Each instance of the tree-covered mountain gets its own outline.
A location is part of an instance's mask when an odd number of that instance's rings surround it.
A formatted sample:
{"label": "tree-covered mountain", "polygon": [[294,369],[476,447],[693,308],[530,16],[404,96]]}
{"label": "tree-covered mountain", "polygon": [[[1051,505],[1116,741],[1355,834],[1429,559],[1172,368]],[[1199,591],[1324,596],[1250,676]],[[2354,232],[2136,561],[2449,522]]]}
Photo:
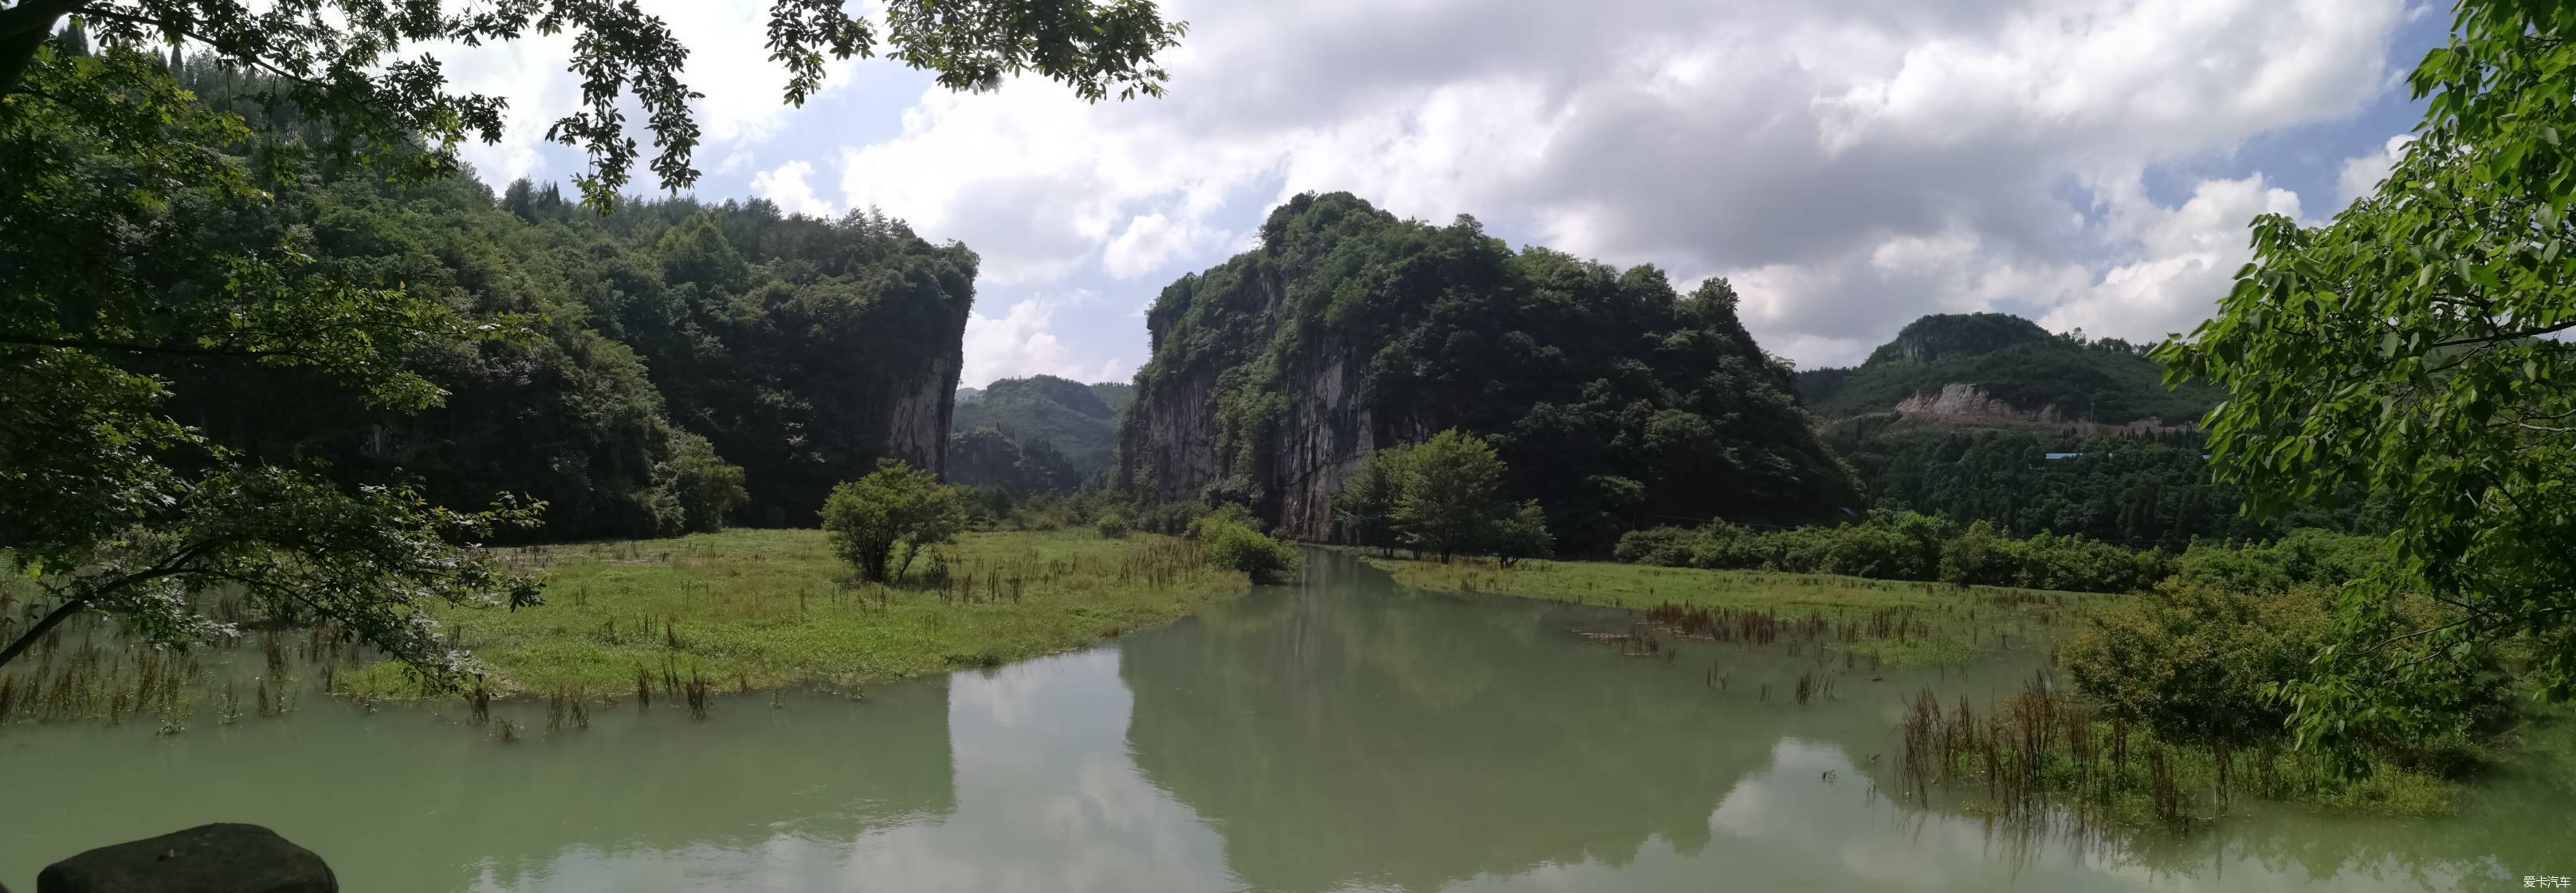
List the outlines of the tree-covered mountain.
{"label": "tree-covered mountain", "polygon": [[1950,414],[1981,422],[2003,422],[2015,415],[2042,423],[2077,422],[2122,426],[2140,422],[2173,425],[2195,421],[2222,397],[2204,384],[2168,390],[2159,365],[2145,355],[2145,347],[2114,338],[2087,339],[2078,334],[2055,335],[2024,319],[2006,313],[1934,314],[1913,321],[1856,367],[1802,370],[1796,377],[1799,394],[1821,417],[1838,418],[1895,411],[1910,400],[1917,414]]}
{"label": "tree-covered mountain", "polygon": [[[421,413],[388,410],[302,370],[165,359],[152,370],[171,381],[173,413],[231,448],[276,462],[326,461],[334,474],[353,480],[410,480],[443,504],[481,505],[502,494],[524,494],[547,502],[542,538],[653,535],[735,521],[769,525],[810,522],[832,484],[858,476],[888,454],[936,469],[943,456],[977,257],[960,245],[931,245],[899,222],[859,212],[835,221],[787,215],[765,200],[706,205],[687,199],[629,201],[614,215],[592,214],[551,187],[519,181],[498,196],[464,175],[405,185],[353,169],[305,164],[264,185],[277,199],[245,211],[181,202],[170,221],[246,247],[291,244],[327,276],[428,296],[509,336],[423,349],[405,362],[446,393],[442,403]],[[177,73],[205,101],[266,127],[311,129],[285,109],[249,102],[242,75],[183,62]],[[175,274],[169,288],[199,288],[201,272]]]}
{"label": "tree-covered mountain", "polygon": [[2196,420],[2222,396],[2206,386],[2165,387],[2160,364],[2126,341],[2053,334],[2016,315],[1979,313],[1926,316],[1914,321],[1857,367],[1806,370],[1796,378],[1801,395],[1829,421],[1821,433],[1826,444],[1849,466],[1873,507],[1917,510],[1964,522],[1986,520],[2017,537],[2052,531],[2143,547],[2181,548],[2197,537],[2237,540],[2264,538],[2297,525],[2368,530],[2377,522],[2357,494],[2259,525],[2240,515],[2238,489],[2213,480]]}
{"label": "tree-covered mountain", "polygon": [[1134,399],[1132,386],[1123,382],[1085,384],[1050,375],[996,380],[983,389],[961,389],[953,417],[948,479],[959,484],[999,486],[1019,492],[1067,491],[1108,470],[1115,463],[1118,414]]}
{"label": "tree-covered mountain", "polygon": [[1332,537],[1331,503],[1356,462],[1384,446],[1419,441],[1453,426],[1491,441],[1511,468],[1510,497],[1539,499],[1562,546],[1576,550],[1604,549],[1621,531],[1675,517],[1789,521],[1834,517],[1856,501],[1851,482],[1817,440],[1793,392],[1790,369],[1762,352],[1737,320],[1732,288],[1714,280],[1683,297],[1655,267],[1618,269],[1536,246],[1513,251],[1466,216],[1445,227],[1399,218],[1346,193],[1300,195],[1267,216],[1259,247],[1167,286],[1148,313],[1154,355],[1136,376],[1136,401],[1121,427],[1121,479],[1145,502],[1208,498],[1244,502],[1295,537]]}

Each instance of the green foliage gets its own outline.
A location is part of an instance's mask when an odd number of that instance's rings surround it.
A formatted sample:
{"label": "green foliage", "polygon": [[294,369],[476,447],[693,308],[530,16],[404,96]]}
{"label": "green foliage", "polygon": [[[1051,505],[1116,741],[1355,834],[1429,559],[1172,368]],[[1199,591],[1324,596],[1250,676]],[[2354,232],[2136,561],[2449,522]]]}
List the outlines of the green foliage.
{"label": "green foliage", "polygon": [[[1761,351],[1736,317],[1736,295],[1725,282],[1711,281],[1684,297],[1652,266],[1621,270],[1536,247],[1515,252],[1467,216],[1444,227],[1400,219],[1346,193],[1299,195],[1268,215],[1259,248],[1167,286],[1148,314],[1155,354],[1136,378],[1138,404],[1122,423],[1122,477],[1146,503],[1218,496],[1248,501],[1262,517],[1281,518],[1291,485],[1353,455],[1313,455],[1317,442],[1340,448],[1419,441],[1449,427],[1483,438],[1507,465],[1506,492],[1536,499],[1549,510],[1549,526],[1577,550],[1602,548],[1646,515],[1811,520],[1855,500],[1844,473],[1816,441],[1791,389],[1789,368]],[[1302,531],[1321,536],[1321,511],[1299,518]],[[1323,394],[1333,402],[1318,415],[1304,399]]]}
{"label": "green foliage", "polygon": [[[2309,675],[2311,661],[2338,636],[2330,614],[2333,589],[2302,583],[2265,591],[2247,591],[2178,579],[2099,615],[2064,648],[2069,677],[2109,715],[2141,723],[2161,739],[2223,752],[2279,742],[2290,734],[2295,701],[2281,696]],[[2356,779],[2384,772],[2381,765],[2451,776],[2469,764],[2504,718],[2505,677],[2491,665],[2448,678],[2444,687],[2411,694],[2425,700],[2425,715],[2439,721],[2419,724],[2403,735],[2358,734],[2329,754],[2346,777]],[[2416,603],[2409,612],[2429,612],[2429,606]]]}
{"label": "green foliage", "polygon": [[1400,546],[1437,555],[1443,562],[1462,552],[1488,552],[1509,560],[1547,554],[1552,546],[1544,511],[1534,499],[1514,505],[1502,493],[1507,470],[1492,447],[1482,439],[1451,428],[1421,443],[1385,448],[1360,461],[1334,502],[1334,516],[1344,535],[1359,544],[1390,549]]}
{"label": "green foliage", "polygon": [[[648,165],[663,186],[678,191],[696,182],[692,158],[700,133],[689,102],[702,97],[680,79],[690,52],[664,21],[633,4],[556,0],[447,7],[399,0],[340,0],[330,3],[245,4],[236,0],[28,0],[0,9],[0,95],[17,94],[35,53],[63,16],[72,15],[107,44],[152,45],[183,39],[229,64],[277,76],[262,87],[262,105],[292,105],[328,125],[338,154],[360,153],[373,165],[406,174],[449,174],[461,169],[455,150],[468,138],[501,139],[504,99],[452,91],[435,57],[403,58],[407,49],[514,41],[526,33],[570,34],[575,50],[568,69],[582,84],[580,107],[550,123],[546,138],[587,150],[591,166],[578,180],[588,205],[615,207],[637,156],[625,109],[639,106],[657,152]],[[782,98],[797,106],[820,89],[827,61],[884,55],[907,66],[932,72],[943,88],[986,89],[1007,76],[1032,73],[1066,84],[1086,100],[1161,94],[1166,74],[1152,58],[1184,35],[1186,24],[1165,22],[1147,0],[932,0],[888,6],[882,25],[857,18],[838,0],[774,0],[768,17],[767,49],[789,75]]]}
{"label": "green foliage", "polygon": [[1508,567],[1524,558],[1547,557],[1553,551],[1553,538],[1547,530],[1545,511],[1535,500],[1526,500],[1496,524],[1488,545],[1502,565]]}
{"label": "green foliage", "polygon": [[[194,103],[148,55],[114,47],[96,56],[28,43],[22,56],[0,36],[0,78],[24,85],[0,99],[0,232],[0,320],[0,546],[38,574],[43,596],[23,603],[25,625],[0,617],[0,664],[70,617],[90,611],[115,617],[145,642],[178,647],[235,634],[236,626],[197,614],[193,592],[224,585],[243,591],[255,622],[333,620],[344,633],[383,650],[434,682],[450,682],[472,667],[445,647],[424,613],[431,603],[535,604],[535,583],[504,572],[461,545],[535,518],[509,502],[480,515],[437,507],[408,485],[341,490],[303,461],[240,454],[172,412],[172,380],[197,369],[222,369],[249,376],[301,376],[329,383],[351,403],[394,412],[434,408],[447,395],[405,359],[504,333],[508,325],[477,326],[448,306],[401,289],[366,285],[315,259],[308,237],[228,223],[273,213],[277,205],[238,159],[219,150],[247,133],[239,120]],[[0,15],[33,15],[24,3]]]}
{"label": "green foliage", "polygon": [[1129,524],[1122,516],[1113,513],[1104,515],[1095,523],[1095,530],[1101,537],[1111,539],[1121,539],[1127,537],[1131,531]]}
{"label": "green foliage", "polygon": [[2068,644],[2063,657],[2071,679],[2110,716],[2140,723],[2167,741],[2209,747],[2244,748],[2280,734],[2288,706],[2270,695],[2270,686],[2300,674],[2326,634],[2321,593],[2312,589],[2252,593],[2185,585],[2167,587],[2101,614]]}
{"label": "green foliage", "polygon": [[[2562,700],[2576,691],[2576,555],[2576,514],[2567,510],[2568,469],[2576,467],[2576,391],[2569,373],[2576,346],[2552,336],[2576,327],[2576,220],[2576,108],[2563,99],[2576,89],[2576,6],[2515,0],[2460,0],[2448,45],[2432,50],[2408,79],[2426,114],[2384,182],[2320,227],[2269,214],[2251,223],[2253,255],[2211,320],[2159,352],[2175,379],[2226,387],[2232,397],[2209,415],[2210,449],[2220,478],[2242,488],[2251,511],[2267,516],[2350,489],[2366,489],[2390,508],[2389,560],[2339,600],[2336,635],[2309,676],[2288,687],[2301,741],[2330,744],[2418,737],[2451,724],[2441,692],[2507,648],[2525,655],[2539,694]],[[2425,615],[2401,608],[2419,595],[2453,607]]]}
{"label": "green foliage", "polygon": [[1302,565],[1300,557],[1293,548],[1255,530],[1242,521],[1213,514],[1194,525],[1193,536],[1199,543],[1206,561],[1212,565],[1244,572],[1257,582],[1277,582],[1294,578]]}
{"label": "green foliage", "polygon": [[1497,526],[1513,509],[1500,493],[1504,466],[1490,445],[1451,428],[1412,448],[1393,511],[1393,525],[1409,546],[1438,555],[1444,561],[1456,553],[1488,547],[1497,539]]}
{"label": "green foliage", "polygon": [[[1130,385],[1106,383],[1087,385],[1052,376],[1040,375],[1023,378],[998,380],[970,398],[961,397],[953,414],[949,477],[961,483],[995,483],[1022,488],[1037,487],[1067,493],[1114,467],[1119,411],[1133,398]],[[982,457],[969,455],[958,446],[965,435],[982,428],[998,429],[1021,454],[1046,454],[1046,472],[1036,478],[1004,467],[989,467]]]}
{"label": "green foliage", "polygon": [[1247,508],[1238,503],[1221,503],[1211,507],[1201,507],[1185,525],[1182,533],[1190,539],[1205,540],[1213,531],[1226,527],[1240,527],[1258,532],[1262,530],[1263,524],[1253,517]]}
{"label": "green foliage", "polygon": [[2154,552],[2128,549],[2079,537],[2044,533],[2025,539],[2008,538],[1987,522],[1975,522],[1963,529],[1945,520],[1916,513],[1880,510],[1853,524],[1769,530],[1719,523],[1692,529],[1669,527],[1640,530],[1623,537],[1614,554],[1624,562],[1684,567],[1838,574],[1888,580],[1943,581],[1963,586],[1979,585],[2089,592],[2130,592],[2150,587],[2165,575],[2165,561]]}
{"label": "green foliage", "polygon": [[1334,498],[1334,516],[1343,537],[1355,544],[1392,550],[1402,542],[1395,524],[1395,514],[1404,483],[1413,477],[1409,462],[1413,452],[1408,446],[1396,446],[1380,450],[1359,462]]}
{"label": "green foliage", "polygon": [[672,479],[671,483],[681,514],[680,528],[687,532],[710,533],[722,530],[728,515],[749,501],[742,468],[720,459],[707,439],[688,432],[674,432],[672,443],[672,456],[668,464]]}
{"label": "green foliage", "polygon": [[2196,384],[2169,390],[2158,364],[2146,356],[2141,346],[2117,339],[2087,339],[2079,332],[2053,336],[2026,320],[2002,313],[1929,315],[1908,324],[1894,340],[1878,348],[1858,367],[1805,370],[1797,374],[1797,391],[1809,406],[1828,419],[1889,412],[1896,404],[1917,394],[1936,393],[1948,384],[1971,384],[2020,412],[2035,414],[2052,407],[2058,419],[2120,425],[2151,418],[2173,423],[2197,418],[2224,397],[2224,390]]}
{"label": "green foliage", "polygon": [[966,527],[967,513],[957,492],[927,472],[887,458],[868,476],[836,486],[824,505],[823,524],[837,553],[867,582],[900,582],[922,547],[947,542]]}
{"label": "green foliage", "polygon": [[1071,492],[1080,486],[1081,474],[1046,440],[1021,437],[1012,432],[989,427],[978,427],[951,435],[944,470],[950,480],[964,486],[988,486],[1016,495]]}

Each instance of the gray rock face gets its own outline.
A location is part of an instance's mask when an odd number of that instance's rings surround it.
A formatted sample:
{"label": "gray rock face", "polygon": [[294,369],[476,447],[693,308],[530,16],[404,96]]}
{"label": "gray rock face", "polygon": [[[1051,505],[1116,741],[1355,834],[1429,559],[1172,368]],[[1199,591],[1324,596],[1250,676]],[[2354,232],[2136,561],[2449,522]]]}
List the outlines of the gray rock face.
{"label": "gray rock face", "polygon": [[2063,416],[2054,405],[2044,406],[2033,412],[2024,412],[2016,409],[2004,401],[1991,396],[1976,385],[1956,382],[1945,385],[1939,392],[1921,392],[1898,403],[1894,408],[1896,413],[1960,420],[2027,421],[2050,423],[2064,421]]}
{"label": "gray rock face", "polygon": [[[1259,442],[1231,449],[1219,449],[1217,397],[1224,368],[1211,364],[1171,370],[1151,387],[1140,387],[1122,422],[1119,475],[1149,502],[1199,499],[1205,487],[1237,474],[1269,496],[1254,510],[1285,537],[1321,541],[1332,536],[1331,503],[1358,462],[1382,448],[1423,440],[1455,422],[1444,418],[1386,418],[1371,410],[1361,398],[1366,352],[1329,336],[1291,360],[1278,382],[1285,405]],[[1242,288],[1240,312],[1270,321],[1247,340],[1252,344],[1267,344],[1278,321],[1278,293],[1274,284],[1258,280]]]}
{"label": "gray rock face", "polygon": [[337,893],[337,879],[320,857],[261,826],[218,822],[148,839],[92,849],[46,867],[37,878],[37,893]]}

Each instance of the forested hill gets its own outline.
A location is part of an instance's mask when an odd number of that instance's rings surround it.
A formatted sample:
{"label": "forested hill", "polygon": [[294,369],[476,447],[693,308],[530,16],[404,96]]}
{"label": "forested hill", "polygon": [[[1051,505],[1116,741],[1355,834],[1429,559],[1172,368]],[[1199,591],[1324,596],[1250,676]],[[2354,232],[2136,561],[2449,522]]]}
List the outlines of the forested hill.
{"label": "forested hill", "polygon": [[1019,493],[1070,490],[1109,469],[1115,462],[1118,414],[1134,400],[1132,384],[1113,382],[1085,384],[1052,375],[996,380],[984,389],[960,389],[953,420],[948,477],[957,484],[999,486]]}
{"label": "forested hill", "polygon": [[[863,475],[880,456],[894,455],[937,469],[945,448],[978,258],[962,246],[929,244],[901,223],[865,213],[829,221],[784,214],[768,201],[706,205],[686,199],[627,201],[606,217],[581,208],[553,187],[516,182],[499,195],[463,176],[404,186],[362,171],[312,167],[268,186],[279,198],[247,216],[210,216],[180,202],[171,222],[219,233],[249,250],[294,243],[325,272],[363,284],[432,295],[464,314],[493,318],[508,337],[438,350],[408,361],[448,394],[441,405],[420,413],[389,413],[296,371],[172,365],[173,411],[228,444],[278,462],[323,458],[337,474],[360,480],[411,479],[441,503],[477,507],[504,493],[546,501],[542,539],[645,535],[712,526],[721,517],[754,524],[810,523],[832,484]],[[222,107],[239,77],[194,64],[179,73],[207,101]],[[260,126],[269,110],[244,101],[237,110]],[[296,128],[290,109],[270,126]]]}
{"label": "forested hill", "polygon": [[1213,497],[1245,501],[1294,536],[1331,537],[1331,503],[1357,459],[1456,426],[1491,440],[1511,469],[1510,497],[1539,499],[1562,548],[1600,549],[1624,529],[1674,518],[1792,521],[1837,517],[1856,501],[1852,485],[1817,440],[1792,391],[1791,371],[1762,352],[1736,319],[1734,291],[1715,280],[1684,297],[1652,266],[1618,269],[1536,246],[1515,252],[1464,215],[1446,227],[1400,219],[1348,194],[1300,195],[1267,216],[1259,247],[1167,286],[1148,314],[1154,354],[1136,377],[1137,395],[1121,433],[1121,476],[1146,502]]}
{"label": "forested hill", "polygon": [[2049,333],[2032,322],[2006,313],[1932,314],[1910,323],[1857,367],[1811,369],[1797,374],[1797,390],[1811,408],[1828,419],[1889,412],[1910,401],[1907,414],[1945,416],[1972,422],[2097,423],[2117,427],[2145,421],[2167,425],[2194,422],[2222,397],[2204,384],[2168,390],[2159,365],[2144,354],[2145,347],[2114,338],[2092,339]]}

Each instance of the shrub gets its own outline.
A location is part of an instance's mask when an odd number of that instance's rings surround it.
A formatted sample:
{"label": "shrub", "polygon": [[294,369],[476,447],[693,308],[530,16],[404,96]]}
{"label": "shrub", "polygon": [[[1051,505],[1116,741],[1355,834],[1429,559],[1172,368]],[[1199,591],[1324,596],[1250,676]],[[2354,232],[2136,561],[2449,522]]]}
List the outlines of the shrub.
{"label": "shrub", "polygon": [[2099,616],[2068,643],[2062,655],[2072,681],[2110,716],[2137,722],[2168,742],[2234,749],[2280,734],[2291,705],[2271,695],[2270,686],[2297,677],[2327,639],[2323,598],[2312,588],[2259,595],[2224,588],[2176,584],[2130,601]]}
{"label": "shrub", "polygon": [[1294,578],[1302,562],[1292,548],[1242,524],[1224,520],[1211,521],[1204,519],[1194,528],[1204,556],[1212,564],[1244,572],[1257,582],[1274,582]]}
{"label": "shrub", "polygon": [[670,490],[680,512],[679,524],[687,532],[716,532],[722,530],[728,517],[749,501],[743,468],[722,459],[704,437],[683,431],[671,436],[672,453],[663,470],[668,476]]}
{"label": "shrub", "polygon": [[1130,532],[1129,526],[1124,518],[1116,514],[1105,514],[1096,522],[1095,529],[1101,537],[1111,539],[1122,539],[1128,536]]}
{"label": "shrub", "polygon": [[1674,567],[1693,566],[1693,547],[1705,537],[1702,531],[1672,526],[1662,526],[1631,531],[1621,536],[1613,550],[1613,558],[1619,562]]}
{"label": "shrub", "polygon": [[1188,522],[1182,535],[1195,540],[1203,540],[1214,529],[1227,526],[1241,527],[1256,534],[1261,532],[1260,524],[1243,504],[1229,502],[1219,504],[1206,510]]}
{"label": "shrub", "polygon": [[883,459],[867,477],[836,486],[824,505],[823,524],[837,553],[852,565],[864,582],[899,581],[923,546],[948,541],[966,525],[967,513],[956,491],[938,481],[932,474],[894,459]]}

